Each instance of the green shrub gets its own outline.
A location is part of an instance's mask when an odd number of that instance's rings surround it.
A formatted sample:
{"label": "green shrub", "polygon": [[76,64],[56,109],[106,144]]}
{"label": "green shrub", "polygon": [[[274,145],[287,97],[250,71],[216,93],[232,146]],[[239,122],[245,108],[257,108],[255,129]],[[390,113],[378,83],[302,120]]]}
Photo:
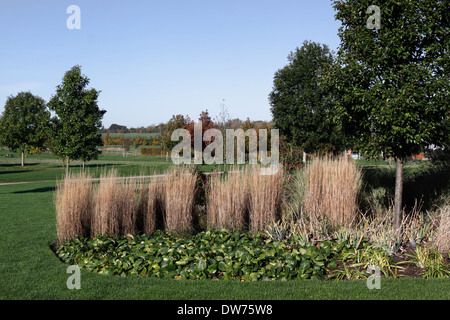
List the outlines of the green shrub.
{"label": "green shrub", "polygon": [[264,238],[259,234],[211,230],[196,234],[188,238],[183,238],[160,231],[155,232],[151,237],[145,235],[122,237],[109,237],[100,235],[92,239],[80,237],[69,241],[57,249],[56,254],[63,261],[69,264],[75,264],[89,271],[105,274],[124,276],[147,276],[159,278],[194,279],[239,279],[244,281],[306,279],[315,278],[322,279],[326,277],[328,270],[333,269],[337,266],[336,261],[338,254],[345,246],[334,241],[324,241],[318,244],[310,243],[304,246],[300,246],[295,242],[279,242]]}

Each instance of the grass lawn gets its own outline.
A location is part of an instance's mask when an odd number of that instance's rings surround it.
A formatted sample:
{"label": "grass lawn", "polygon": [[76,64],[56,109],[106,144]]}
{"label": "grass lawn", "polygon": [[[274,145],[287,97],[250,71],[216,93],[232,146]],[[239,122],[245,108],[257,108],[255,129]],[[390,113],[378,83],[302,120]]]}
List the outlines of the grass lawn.
{"label": "grass lawn", "polygon": [[[65,174],[65,167],[62,166],[62,161],[50,154],[39,154],[31,155],[25,159],[25,167],[20,167],[20,155],[4,150],[0,150],[0,183],[19,182],[32,182],[43,181],[52,182],[58,179],[62,179]],[[134,176],[158,174],[163,173],[173,165],[170,158],[166,161],[166,157],[152,156],[144,156],[139,154],[125,158],[119,153],[115,154],[101,154],[98,160],[88,162],[85,167],[90,172],[93,177],[99,177],[102,172],[113,167],[117,169],[120,176]],[[205,172],[211,172],[215,170],[224,170],[223,165],[208,165],[198,165],[199,170]],[[76,172],[82,169],[82,161],[71,161],[70,166],[71,172]],[[12,154],[15,156],[11,158],[5,157],[6,154]],[[226,168],[231,168],[231,165],[227,165]]]}
{"label": "grass lawn", "polygon": [[163,280],[144,278],[124,278],[102,275],[81,271],[81,290],[69,290],[65,284],[70,275],[66,273],[67,265],[60,262],[50,249],[49,244],[56,239],[55,218],[53,203],[53,191],[56,183],[46,182],[32,184],[0,186],[0,299],[174,299],[178,300],[185,299],[246,299],[270,299],[389,299],[450,299],[450,280],[429,280],[419,279],[381,280],[381,290],[368,290],[365,281],[317,281],[313,280],[281,282],[249,282],[200,280],[196,281]]}
{"label": "grass lawn", "polygon": [[[335,300],[360,299],[368,300],[375,299],[389,300],[398,299],[450,299],[450,280],[399,279],[393,280],[381,279],[381,290],[368,290],[365,281],[324,281],[312,280],[279,282],[250,282],[202,280],[195,281],[167,279],[163,280],[143,277],[127,278],[100,275],[81,270],[81,290],[69,290],[65,284],[69,276],[66,272],[68,266],[64,264],[54,255],[49,245],[56,240],[55,213],[53,201],[56,177],[61,177],[64,172],[57,160],[48,157],[33,158],[29,160],[30,165],[23,169],[5,161],[3,157],[0,163],[0,182],[23,181],[34,181],[34,183],[22,184],[0,185],[0,300],[57,299],[81,299],[85,300],[116,299],[142,299],[209,300],[213,299],[226,300],[270,300],[331,299]],[[105,163],[118,164],[119,172],[128,174],[139,171],[144,160],[138,159],[120,162],[118,158],[112,159],[104,158],[99,161],[99,167]],[[162,170],[169,165],[154,158],[155,167]],[[147,164],[142,166],[149,172],[155,168]]]}

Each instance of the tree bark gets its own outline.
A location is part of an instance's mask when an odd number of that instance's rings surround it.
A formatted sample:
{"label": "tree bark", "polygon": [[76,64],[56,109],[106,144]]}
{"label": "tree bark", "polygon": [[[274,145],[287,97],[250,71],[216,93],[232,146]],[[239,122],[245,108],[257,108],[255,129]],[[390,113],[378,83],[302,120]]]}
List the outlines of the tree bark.
{"label": "tree bark", "polygon": [[24,164],[24,151],[22,151],[21,156],[21,165],[23,168]]}
{"label": "tree bark", "polygon": [[395,189],[395,193],[394,216],[394,228],[397,234],[401,233],[402,223],[402,204],[403,182],[403,160],[400,158],[396,158],[396,170]]}
{"label": "tree bark", "polygon": [[66,161],[66,175],[68,175],[69,171],[69,162],[70,160],[67,156]]}

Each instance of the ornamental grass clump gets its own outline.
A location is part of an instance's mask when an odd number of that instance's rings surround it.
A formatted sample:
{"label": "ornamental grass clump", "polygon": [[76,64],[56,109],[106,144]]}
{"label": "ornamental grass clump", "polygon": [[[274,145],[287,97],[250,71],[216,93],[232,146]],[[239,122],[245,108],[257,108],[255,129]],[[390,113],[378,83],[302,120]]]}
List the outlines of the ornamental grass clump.
{"label": "ornamental grass clump", "polygon": [[168,174],[163,177],[164,189],[164,222],[165,230],[179,235],[189,233],[193,231],[195,196],[196,178],[192,171],[183,167],[178,169],[172,169]]}
{"label": "ornamental grass clump", "polygon": [[270,225],[280,219],[282,210],[283,200],[283,181],[284,175],[282,170],[278,170],[275,174],[262,175],[260,166],[253,166],[243,169],[233,170],[225,175],[213,175],[210,180],[207,197],[207,228],[224,229],[232,231],[237,231],[248,230],[252,232],[264,231]]}
{"label": "ornamental grass clump", "polygon": [[120,195],[123,190],[117,180],[117,170],[111,170],[107,173],[102,173],[100,177],[100,181],[95,191],[94,198],[94,204],[92,222],[92,230],[91,235],[94,237],[99,234],[111,236],[119,235],[120,230],[121,210],[119,203]]}
{"label": "ornamental grass clump", "polygon": [[358,205],[357,200],[361,185],[361,171],[357,167],[355,162],[348,158],[342,156],[337,158],[327,157],[323,157],[317,158],[307,165],[304,172],[305,184],[305,191],[303,199],[304,203],[304,210],[307,214],[319,217],[324,216],[333,226],[347,226],[351,225],[355,222],[358,215]]}
{"label": "ornamental grass clump", "polygon": [[225,175],[213,174],[210,179],[207,195],[206,215],[208,228],[213,228],[218,230],[225,229],[232,231],[242,231],[248,226],[248,203],[247,180],[247,176],[244,171],[240,170],[236,172],[232,171]]}
{"label": "ornamental grass clump", "polygon": [[282,170],[278,170],[276,173],[267,175],[262,175],[259,167],[253,167],[247,170],[247,175],[249,198],[249,230],[252,232],[264,231],[269,225],[274,223],[280,219],[281,217],[283,201],[283,191],[284,175]]}
{"label": "ornamental grass clump", "polygon": [[55,195],[56,214],[57,222],[57,233],[59,241],[62,242],[81,236],[89,236],[91,225],[91,221],[92,199],[93,195],[92,182],[89,176],[83,173],[74,174],[70,173],[65,178],[63,181],[58,182]]}
{"label": "ornamental grass clump", "polygon": [[139,232],[142,208],[142,202],[146,200],[142,195],[142,183],[132,179],[123,179],[118,176],[117,170],[113,169],[106,173],[101,174],[100,181],[94,191],[93,201],[92,220],[91,236],[94,237],[99,234],[111,236],[125,235],[129,234],[133,235]]}
{"label": "ornamental grass clump", "polygon": [[450,255],[450,201],[446,201],[448,202],[442,206],[439,210],[440,212],[439,225],[437,228],[435,237],[434,242],[437,248],[441,253]]}
{"label": "ornamental grass clump", "polygon": [[118,195],[117,204],[120,209],[119,219],[120,227],[120,234],[125,235],[129,234],[134,235],[138,232],[137,226],[137,222],[139,203],[139,187],[137,181],[132,179],[127,179],[129,180],[124,180],[119,183],[119,189],[120,191]]}

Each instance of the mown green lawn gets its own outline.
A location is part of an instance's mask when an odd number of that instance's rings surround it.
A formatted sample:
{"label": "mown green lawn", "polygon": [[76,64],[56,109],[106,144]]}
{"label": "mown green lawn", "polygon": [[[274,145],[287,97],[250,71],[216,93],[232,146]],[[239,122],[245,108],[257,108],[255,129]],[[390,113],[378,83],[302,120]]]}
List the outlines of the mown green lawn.
{"label": "mown green lawn", "polygon": [[0,299],[24,300],[29,299],[80,299],[84,300],[115,299],[142,299],[209,300],[213,299],[226,300],[270,300],[331,299],[335,300],[360,299],[368,300],[375,299],[389,300],[396,299],[450,299],[450,280],[399,279],[395,280],[381,279],[381,290],[368,290],[365,281],[324,281],[312,280],[279,282],[250,282],[202,280],[197,281],[166,279],[152,279],[144,277],[134,278],[124,278],[94,274],[81,270],[81,290],[67,289],[66,281],[71,274],[66,273],[68,266],[59,261],[48,246],[56,240],[55,213],[53,202],[54,182],[36,182],[28,184],[8,185],[0,186]]}
{"label": "mown green lawn", "polygon": [[[65,167],[62,166],[62,161],[50,154],[40,154],[32,155],[26,158],[24,167],[20,167],[20,155],[14,154],[14,158],[6,158],[4,154],[11,153],[4,150],[0,151],[0,183],[23,181],[52,181],[63,178],[65,174]],[[93,177],[99,177],[102,172],[113,167],[118,170],[119,175],[124,176],[148,175],[161,173],[168,169],[172,164],[171,160],[166,161],[166,158],[143,156],[131,156],[127,158],[123,158],[121,154],[113,155],[100,155],[98,160],[88,162],[85,167]],[[70,172],[76,172],[82,169],[82,161],[73,161],[70,165]]]}
{"label": "mown green lawn", "polygon": [[[51,182],[62,179],[65,174],[65,168],[62,164],[62,161],[50,154],[37,154],[28,156],[25,160],[25,167],[20,166],[21,159],[19,154],[4,150],[0,150],[0,183],[42,181]],[[100,176],[104,171],[112,168],[116,168],[120,176],[137,176],[159,174],[163,173],[173,166],[171,158],[162,158],[158,156],[144,156],[139,154],[125,158],[119,153],[115,154],[101,154],[98,160],[88,162],[85,167],[88,172],[95,178]],[[225,169],[223,165],[204,165],[197,166],[200,171],[209,172],[216,170],[220,171]],[[70,166],[70,172],[78,172],[82,170],[82,161],[71,161]],[[6,154],[12,154],[15,156],[11,158],[5,157]],[[229,169],[233,165],[225,165]]]}

